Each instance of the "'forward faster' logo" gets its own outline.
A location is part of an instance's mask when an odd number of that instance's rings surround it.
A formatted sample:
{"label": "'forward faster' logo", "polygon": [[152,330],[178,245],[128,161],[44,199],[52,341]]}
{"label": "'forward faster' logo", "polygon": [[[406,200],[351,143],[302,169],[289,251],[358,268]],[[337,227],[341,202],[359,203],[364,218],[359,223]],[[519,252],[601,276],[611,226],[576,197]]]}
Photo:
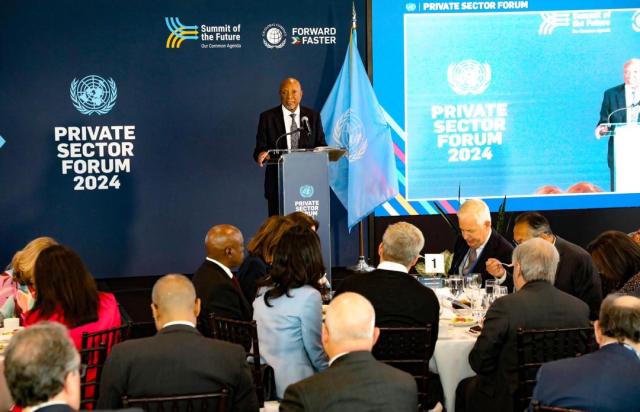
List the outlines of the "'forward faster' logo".
{"label": "'forward faster' logo", "polygon": [[183,41],[186,40],[198,40],[198,31],[196,25],[190,26],[185,26],[180,22],[178,17],[165,17],[165,21],[168,28],[170,32],[171,32],[166,41],[166,48],[180,48]]}

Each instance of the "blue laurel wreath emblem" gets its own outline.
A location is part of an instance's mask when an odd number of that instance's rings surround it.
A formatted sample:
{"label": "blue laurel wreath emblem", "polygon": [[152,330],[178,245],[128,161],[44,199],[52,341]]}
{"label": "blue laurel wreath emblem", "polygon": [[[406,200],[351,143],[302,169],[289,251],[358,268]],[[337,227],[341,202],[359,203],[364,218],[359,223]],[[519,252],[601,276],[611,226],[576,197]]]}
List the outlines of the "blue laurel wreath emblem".
{"label": "blue laurel wreath emblem", "polygon": [[300,187],[299,191],[300,195],[304,198],[309,198],[313,196],[314,192],[314,187],[311,185],[304,185]]}
{"label": "blue laurel wreath emblem", "polygon": [[95,113],[101,115],[108,113],[114,107],[117,97],[117,89],[115,81],[110,77],[108,81],[98,76],[94,75],[90,75],[78,80],[74,78],[70,87],[70,97],[75,108],[81,113],[87,115],[91,115]]}

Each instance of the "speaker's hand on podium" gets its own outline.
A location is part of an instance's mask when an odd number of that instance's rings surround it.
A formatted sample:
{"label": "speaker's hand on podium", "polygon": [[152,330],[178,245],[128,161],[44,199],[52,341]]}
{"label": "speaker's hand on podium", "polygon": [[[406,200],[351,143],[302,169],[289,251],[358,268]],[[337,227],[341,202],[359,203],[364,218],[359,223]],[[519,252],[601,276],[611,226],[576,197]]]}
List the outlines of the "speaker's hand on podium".
{"label": "speaker's hand on podium", "polygon": [[595,130],[595,136],[598,140],[599,139],[608,133],[609,133],[609,128],[607,125],[603,124],[600,125],[599,124]]}
{"label": "speaker's hand on podium", "polygon": [[269,159],[269,155],[268,152],[265,151],[260,153],[257,158],[257,162],[261,168],[262,167],[264,166],[264,162]]}

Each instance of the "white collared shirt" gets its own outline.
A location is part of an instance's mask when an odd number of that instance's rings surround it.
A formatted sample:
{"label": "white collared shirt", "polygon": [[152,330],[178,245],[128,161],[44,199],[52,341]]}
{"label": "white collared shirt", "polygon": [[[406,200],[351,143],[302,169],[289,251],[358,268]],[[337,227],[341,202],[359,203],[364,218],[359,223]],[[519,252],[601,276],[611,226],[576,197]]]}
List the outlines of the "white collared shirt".
{"label": "white collared shirt", "polygon": [[[640,101],[640,87],[635,88],[635,89],[625,84],[625,102],[627,107]],[[626,118],[628,123],[637,123],[640,111],[640,107],[636,106],[627,110],[627,114]]]}
{"label": "white collared shirt", "polygon": [[230,269],[223,264],[214,259],[207,257],[206,260],[207,260],[218,265],[221,269],[222,268],[229,277],[231,279],[233,279],[233,274]]}
{"label": "white collared shirt", "polygon": [[56,405],[67,405],[67,403],[63,401],[48,401],[31,407],[25,408],[24,411],[31,412],[35,412],[35,411],[49,406]]}
{"label": "white collared shirt", "polygon": [[343,356],[348,354],[350,352],[343,352],[341,353],[340,353],[331,358],[328,363],[329,367],[339,358]]}
{"label": "white collared shirt", "polygon": [[168,322],[163,325],[162,328],[163,329],[167,327],[175,325],[179,325],[190,326],[194,328],[196,327],[196,325],[190,322],[186,321],[170,321],[172,322]]}
{"label": "white collared shirt", "polygon": [[[294,112],[290,112],[283,104],[282,109],[285,126],[285,130],[288,134],[291,130],[292,123],[291,114],[295,114],[296,123],[300,128],[300,104]],[[291,149],[291,135],[286,135],[287,145],[287,149]]]}
{"label": "white collared shirt", "polygon": [[408,273],[408,271],[407,267],[399,263],[394,262],[390,261],[381,261],[377,267],[377,269],[388,270],[393,271],[397,271],[401,272]]}
{"label": "white collared shirt", "polygon": [[[482,245],[475,249],[476,251],[476,261],[478,260],[487,244],[491,236],[493,228],[489,234],[489,235]],[[468,259],[472,249],[470,247],[463,261],[459,267],[459,274],[461,275],[464,268]],[[505,281],[508,275],[507,275],[506,268],[503,276],[499,278],[494,277],[498,285],[502,285]]]}

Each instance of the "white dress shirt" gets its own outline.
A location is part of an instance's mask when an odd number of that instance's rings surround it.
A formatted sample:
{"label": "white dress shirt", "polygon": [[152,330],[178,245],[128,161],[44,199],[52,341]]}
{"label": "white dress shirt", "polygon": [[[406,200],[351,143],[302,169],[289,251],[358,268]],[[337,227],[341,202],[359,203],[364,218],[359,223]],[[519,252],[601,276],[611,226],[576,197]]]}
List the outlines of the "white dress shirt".
{"label": "white dress shirt", "polygon": [[208,257],[205,259],[217,265],[228,275],[230,279],[233,279],[233,274],[230,269],[223,264],[216,260]]}
{"label": "white dress shirt", "polygon": [[[640,99],[640,87],[636,88],[635,89],[625,84],[625,99],[626,107],[630,106],[637,103]],[[627,114],[626,118],[628,123],[637,123],[640,111],[640,106],[635,106],[635,107],[627,109]]]}
{"label": "white dress shirt", "polygon": [[[282,109],[286,132],[289,133],[291,132],[291,128],[292,122],[291,114],[295,114],[296,123],[300,128],[300,104],[294,112],[290,112],[283,104]],[[291,150],[291,134],[286,136],[287,145],[287,149]]]}

